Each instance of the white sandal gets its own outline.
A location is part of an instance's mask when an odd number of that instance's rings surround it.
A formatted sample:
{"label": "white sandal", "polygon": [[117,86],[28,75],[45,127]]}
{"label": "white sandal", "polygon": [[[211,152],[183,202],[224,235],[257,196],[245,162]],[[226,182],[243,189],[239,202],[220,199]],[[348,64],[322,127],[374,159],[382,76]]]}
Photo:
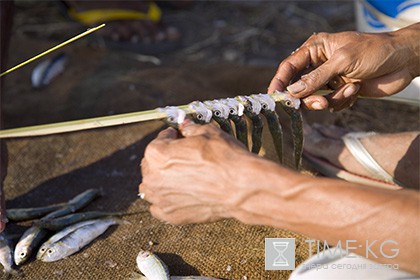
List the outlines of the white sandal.
{"label": "white sandal", "polygon": [[377,134],[373,132],[351,132],[342,137],[345,145],[357,161],[365,167],[372,175],[369,177],[357,174],[341,169],[325,160],[317,157],[305,151],[303,155],[305,159],[309,161],[319,172],[329,177],[334,177],[343,179],[351,182],[394,190],[400,189],[404,186],[381,167],[373,158],[361,143],[359,139]]}

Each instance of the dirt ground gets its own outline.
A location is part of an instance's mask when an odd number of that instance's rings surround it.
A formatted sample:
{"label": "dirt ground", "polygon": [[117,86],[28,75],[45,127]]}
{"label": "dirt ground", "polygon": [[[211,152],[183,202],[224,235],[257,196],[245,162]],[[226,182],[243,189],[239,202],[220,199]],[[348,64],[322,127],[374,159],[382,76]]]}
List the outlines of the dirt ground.
{"label": "dirt ground", "polygon": [[[183,45],[173,52],[152,56],[105,48],[101,39],[94,35],[61,49],[69,58],[69,64],[62,75],[45,88],[32,89],[29,76],[37,63],[33,63],[5,77],[2,108],[6,128],[18,127],[145,110],[168,105],[181,105],[194,101],[264,92],[279,62],[302,43],[314,32],[335,32],[355,29],[353,1],[198,1],[188,8],[180,10],[164,9],[164,19],[167,24],[177,26],[183,33]],[[162,125],[159,121],[52,136],[8,140],[9,168],[5,184],[7,208],[39,206],[67,200],[88,188],[102,188],[104,195],[87,208],[137,213],[126,218],[133,225],[114,228],[80,253],[56,263],[41,263],[33,259],[22,267],[26,279],[127,279],[136,271],[135,258],[140,248],[147,249],[150,241],[157,243],[153,248],[168,265],[172,275],[202,275],[230,279],[286,279],[290,271],[264,271],[264,237],[292,237],[297,239],[297,265],[306,259],[308,254],[304,240],[309,238],[286,230],[244,225],[232,219],[206,225],[170,226],[151,217],[147,210],[148,204],[137,199],[137,187],[141,179],[138,166],[146,145],[152,140]],[[83,31],[84,27],[63,17],[53,2],[18,1],[8,64],[12,66],[49,48]],[[304,111],[305,122],[312,123],[337,124],[351,129],[393,132],[419,129],[419,108],[381,100],[360,100],[351,109],[337,113]],[[291,164],[291,143],[287,116],[280,114],[287,138],[286,166]],[[28,224],[8,224],[7,233],[15,242]],[[266,158],[276,160],[266,128],[263,141]]]}

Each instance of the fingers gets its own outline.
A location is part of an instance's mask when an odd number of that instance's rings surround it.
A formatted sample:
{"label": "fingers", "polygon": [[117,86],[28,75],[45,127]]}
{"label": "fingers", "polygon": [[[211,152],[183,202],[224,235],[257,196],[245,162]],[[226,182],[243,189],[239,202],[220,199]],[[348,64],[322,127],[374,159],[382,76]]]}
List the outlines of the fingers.
{"label": "fingers", "polygon": [[307,109],[312,110],[323,110],[328,108],[329,107],[329,103],[327,99],[323,96],[319,95],[312,95],[302,99],[304,105]]}
{"label": "fingers", "polygon": [[350,107],[354,104],[357,99],[358,93],[360,88],[360,84],[358,83],[348,83],[339,88],[331,94],[328,96],[326,96],[327,100],[328,100],[329,106],[332,110],[333,111],[339,111]]}
{"label": "fingers", "polygon": [[310,65],[310,53],[308,48],[304,46],[298,49],[282,62],[279,66],[277,72],[273,78],[269,86],[268,91],[270,93],[276,90],[282,91],[286,90],[287,86],[293,78],[296,75]]}
{"label": "fingers", "polygon": [[187,120],[179,126],[180,133],[186,138],[201,135],[212,135],[220,133],[220,130],[215,126],[211,124],[208,124],[202,125],[194,123],[193,121]]}
{"label": "fingers", "polygon": [[178,133],[177,130],[171,127],[170,127],[166,129],[161,131],[156,138],[158,140],[167,140],[176,139],[178,137]]}
{"label": "fingers", "polygon": [[319,89],[325,85],[332,79],[338,75],[341,71],[343,67],[339,59],[336,60],[330,59],[317,68],[312,71],[306,75],[303,75],[300,80],[287,87],[287,90],[297,98],[302,98],[314,93]]}

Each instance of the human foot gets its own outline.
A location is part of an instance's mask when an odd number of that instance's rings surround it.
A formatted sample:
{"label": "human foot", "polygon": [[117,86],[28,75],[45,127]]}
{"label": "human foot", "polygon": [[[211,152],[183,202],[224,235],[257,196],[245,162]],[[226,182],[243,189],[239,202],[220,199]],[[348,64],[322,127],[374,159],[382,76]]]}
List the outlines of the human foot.
{"label": "human foot", "polygon": [[[418,174],[419,160],[419,145],[420,141],[419,132],[401,132],[403,133],[369,135],[360,139],[361,143],[373,158],[387,173],[395,178],[405,186],[415,188],[419,188],[419,178]],[[349,172],[372,178],[372,173],[368,170],[358,161],[344,144],[342,137],[350,131],[334,126],[323,126],[315,124],[311,127],[305,127],[305,141],[304,152],[326,160],[336,166]]]}
{"label": "human foot", "polygon": [[161,11],[157,5],[153,2],[145,1],[105,1],[107,2],[71,0],[63,2],[65,3],[68,15],[73,19],[87,26],[93,26],[104,22],[107,24],[106,28],[98,30],[98,34],[104,38],[110,46],[116,46],[125,48],[131,50],[146,53],[160,53],[174,49],[180,41],[181,36],[179,31],[174,27],[164,25],[161,20]]}

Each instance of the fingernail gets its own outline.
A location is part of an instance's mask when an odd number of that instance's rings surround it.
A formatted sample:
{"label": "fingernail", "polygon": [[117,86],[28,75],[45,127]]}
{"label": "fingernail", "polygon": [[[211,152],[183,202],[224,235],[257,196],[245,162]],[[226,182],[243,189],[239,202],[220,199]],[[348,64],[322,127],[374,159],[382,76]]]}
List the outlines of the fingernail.
{"label": "fingernail", "polygon": [[306,85],[303,81],[299,80],[299,81],[287,87],[287,89],[290,93],[295,94],[297,94],[301,92],[306,89]]}
{"label": "fingernail", "polygon": [[344,90],[343,95],[346,99],[347,98],[357,93],[358,90],[360,86],[356,84],[351,84],[353,85],[350,85]]}
{"label": "fingernail", "polygon": [[316,110],[320,110],[324,109],[320,102],[315,102],[311,104],[312,109]]}

